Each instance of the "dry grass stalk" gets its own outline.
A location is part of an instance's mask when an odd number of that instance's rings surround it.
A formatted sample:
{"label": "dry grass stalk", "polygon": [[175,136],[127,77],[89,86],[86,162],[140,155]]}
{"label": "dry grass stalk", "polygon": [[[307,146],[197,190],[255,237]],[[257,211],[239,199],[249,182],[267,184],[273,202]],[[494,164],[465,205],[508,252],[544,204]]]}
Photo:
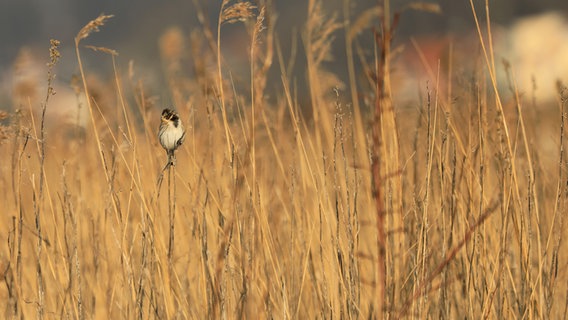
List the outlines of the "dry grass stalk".
{"label": "dry grass stalk", "polygon": [[[333,137],[332,121],[329,113],[325,97],[332,93],[332,88],[342,85],[336,79],[331,72],[326,71],[323,67],[323,63],[332,59],[331,48],[333,42],[335,38],[334,34],[341,26],[337,21],[335,13],[327,17],[322,8],[322,1],[318,0],[310,0],[308,3],[308,20],[305,26],[304,33],[304,44],[306,48],[307,70],[309,85],[311,106],[314,124],[317,129],[315,146],[319,148],[325,147],[331,148]],[[326,83],[321,79],[333,79]]]}
{"label": "dry grass stalk", "polygon": [[87,45],[85,47],[90,49],[96,52],[102,52],[108,54],[112,56],[118,56],[118,52],[116,50],[104,47],[103,47]]}
{"label": "dry grass stalk", "polygon": [[250,2],[246,1],[241,2],[237,2],[229,6],[228,5],[231,0],[224,0],[222,5],[223,9],[220,21],[221,24],[228,23],[244,22],[255,17],[254,13],[256,6]]}
{"label": "dry grass stalk", "polygon": [[308,1],[308,8],[309,18],[306,26],[307,40],[309,41],[310,49],[313,59],[312,63],[317,67],[323,62],[332,60],[331,46],[335,38],[332,34],[342,26],[336,20],[335,14],[326,17],[322,7],[322,1]]}
{"label": "dry grass stalk", "polygon": [[39,181],[39,190],[37,200],[34,196],[35,218],[35,225],[37,236],[37,284],[38,288],[37,313],[38,318],[43,318],[45,305],[44,304],[44,296],[45,292],[44,285],[44,280],[42,260],[43,246],[44,240],[42,232],[42,220],[44,200],[45,176],[46,143],[45,124],[45,117],[50,97],[56,94],[53,88],[53,82],[55,78],[55,74],[53,70],[59,59],[60,55],[58,48],[60,44],[59,40],[51,39],[49,51],[50,55],[50,62],[48,63],[47,84],[47,90],[45,99],[42,105],[41,121],[40,126],[40,134],[38,144],[40,162]]}
{"label": "dry grass stalk", "polygon": [[75,42],[79,42],[84,39],[88,37],[91,33],[95,32],[99,32],[99,27],[103,26],[107,21],[109,19],[113,17],[113,15],[107,15],[101,14],[100,16],[95,19],[91,21],[81,29],[78,33],[75,38]]}

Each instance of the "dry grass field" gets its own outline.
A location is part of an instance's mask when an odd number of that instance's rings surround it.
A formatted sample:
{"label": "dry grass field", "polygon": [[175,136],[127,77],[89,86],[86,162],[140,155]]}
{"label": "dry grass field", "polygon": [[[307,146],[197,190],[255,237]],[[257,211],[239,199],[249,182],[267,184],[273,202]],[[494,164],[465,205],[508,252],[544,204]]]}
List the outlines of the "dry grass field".
{"label": "dry grass field", "polygon": [[[324,1],[310,0],[299,55],[305,55],[309,98],[299,97],[292,61],[285,61],[273,26],[274,11],[245,2],[223,1],[218,24],[211,28],[201,15],[202,27],[188,35],[174,28],[155,41],[160,47],[169,94],[187,129],[187,138],[177,153],[177,166],[161,172],[167,158],[156,137],[162,107],[136,73],[136,65],[120,66],[112,49],[87,46],[90,33],[103,30],[109,16],[101,16],[80,30],[75,38],[76,58],[78,76],[73,85],[78,95],[77,114],[85,114],[86,126],[49,125],[44,114],[57,107],[50,103],[59,59],[57,40],[45,51],[49,71],[43,80],[48,86],[39,108],[26,102],[25,90],[15,92],[14,101],[23,101],[8,112],[1,112],[0,151],[0,318],[85,319],[474,319],[560,319],[567,316],[568,286],[565,216],[568,209],[568,180],[565,130],[567,94],[559,82],[557,102],[548,107],[537,107],[514,83],[496,83],[496,70],[505,68],[494,57],[490,28],[482,7],[483,17],[472,16],[478,24],[478,64],[467,77],[452,71],[466,62],[448,59],[442,67],[433,66],[433,77],[419,102],[411,107],[398,107],[391,98],[396,88],[390,74],[397,56],[390,46],[395,25],[390,4],[363,17],[342,20],[325,11]],[[231,27],[249,31],[242,42],[249,64],[240,75],[229,72],[219,35]],[[335,33],[346,33],[345,50],[348,75],[342,80],[348,89],[333,90],[337,76],[325,68]],[[85,53],[96,54],[112,75],[103,90],[89,81],[92,70],[82,64]],[[415,9],[433,11],[435,6],[417,5]],[[267,75],[275,69],[281,76],[275,80]],[[355,64],[363,66],[364,72],[356,71]]]}

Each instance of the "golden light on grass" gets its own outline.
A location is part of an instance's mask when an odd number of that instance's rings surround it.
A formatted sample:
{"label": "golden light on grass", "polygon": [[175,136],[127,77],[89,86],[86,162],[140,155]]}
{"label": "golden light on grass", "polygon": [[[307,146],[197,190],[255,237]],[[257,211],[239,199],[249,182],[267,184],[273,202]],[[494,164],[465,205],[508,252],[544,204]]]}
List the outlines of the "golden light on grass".
{"label": "golden light on grass", "polygon": [[254,12],[256,6],[248,1],[236,2],[230,5],[229,6],[230,0],[224,0],[222,6],[222,13],[220,21],[221,24],[226,23],[230,23],[243,22],[255,17]]}
{"label": "golden light on grass", "polygon": [[[310,1],[305,5],[310,14],[303,35],[309,95],[309,112],[303,112],[294,78],[274,33],[274,9],[269,3],[257,10],[250,2],[223,2],[216,29],[238,27],[230,23],[246,19],[250,33],[243,46],[249,49],[250,67],[241,77],[251,87],[242,89],[229,77],[220,44],[210,42],[215,32],[203,23],[203,38],[194,32],[186,45],[183,30],[171,29],[155,42],[162,47],[162,67],[181,59],[196,68],[193,76],[180,67],[174,75],[167,72],[169,92],[174,92],[188,136],[176,152],[177,164],[168,177],[169,193],[158,184],[165,157],[156,136],[162,104],[137,76],[133,62],[122,77],[115,50],[94,47],[115,77],[97,91],[81,59],[80,43],[109,19],[105,14],[87,24],[77,35],[75,46],[80,73],[72,82],[77,94],[85,95],[90,118],[84,136],[57,136],[42,128],[42,116],[29,105],[29,118],[19,112],[0,112],[0,244],[0,311],[5,318],[182,319],[330,318],[555,319],[566,315],[568,284],[565,213],[568,208],[565,125],[567,102],[566,89],[558,82],[558,98],[553,110],[523,108],[523,97],[512,82],[509,99],[499,91],[493,58],[496,54],[479,26],[483,64],[469,78],[454,82],[448,92],[439,92],[437,83],[430,85],[415,109],[398,108],[390,98],[389,47],[384,45],[396,30],[384,28],[372,35],[369,29],[392,11],[386,6],[358,19],[344,18],[342,23],[326,10],[325,1]],[[346,32],[346,61],[334,61],[353,65],[347,80],[329,73],[327,66],[337,33]],[[46,83],[56,75],[57,43],[52,42],[44,57],[51,66]],[[355,57],[369,74],[362,79],[355,76]],[[328,87],[341,80],[351,89],[349,94]],[[435,79],[450,78],[451,69],[437,68]],[[267,74],[276,68],[281,75],[275,84]],[[373,43],[366,54],[361,51],[362,38]],[[48,88],[44,106],[49,110],[52,91]],[[546,128],[548,144],[539,143]]]}
{"label": "golden light on grass", "polygon": [[88,37],[91,33],[95,32],[99,32],[100,30],[99,28],[105,24],[107,20],[113,17],[113,15],[107,15],[101,14],[101,15],[84,26],[78,33],[75,38],[75,41],[78,42]]}

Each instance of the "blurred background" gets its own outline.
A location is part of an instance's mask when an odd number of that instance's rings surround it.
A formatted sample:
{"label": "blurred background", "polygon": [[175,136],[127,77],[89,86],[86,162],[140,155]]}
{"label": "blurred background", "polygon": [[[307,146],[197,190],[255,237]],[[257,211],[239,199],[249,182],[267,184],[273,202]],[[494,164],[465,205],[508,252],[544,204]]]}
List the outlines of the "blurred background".
{"label": "blurred background", "polygon": [[[158,1],[144,0],[133,2],[109,0],[85,1],[63,0],[0,0],[0,39],[2,46],[0,52],[0,109],[10,109],[12,91],[19,78],[31,77],[44,82],[48,57],[49,38],[61,40],[62,58],[56,70],[59,83],[70,83],[73,75],[79,73],[72,40],[82,26],[102,13],[115,15],[98,33],[93,34],[83,44],[107,47],[118,51],[117,63],[124,71],[132,60],[136,66],[140,76],[155,90],[162,100],[168,101],[165,76],[160,60],[159,39],[168,30],[175,26],[187,39],[193,30],[202,29],[197,18],[196,4],[208,17],[208,24],[215,31],[221,1],[181,0]],[[515,66],[520,88],[530,86],[537,78],[542,100],[550,99],[554,94],[555,79],[568,76],[568,25],[564,16],[568,10],[568,2],[555,0],[500,0],[490,1],[496,52]],[[471,54],[472,45],[462,42],[466,39],[473,43],[478,42],[468,1],[440,0],[441,14],[412,11],[404,12],[394,40],[398,44],[407,44],[401,59],[403,68],[409,65],[407,60],[416,61],[418,56],[410,41],[415,40],[433,68],[452,42],[457,56]],[[279,43],[286,59],[290,58],[291,47],[297,46],[296,77],[301,81],[305,77],[303,69],[302,29],[306,21],[307,5],[306,0],[274,0],[271,4],[277,16],[275,27]],[[224,27],[222,34],[225,58],[232,62],[227,68],[247,68],[246,56],[230,55],[231,47],[244,45],[239,37],[244,27]],[[344,30],[340,28],[336,33],[334,45],[334,59],[326,65],[340,79],[346,79]],[[415,82],[400,84],[399,96],[415,96],[416,86],[425,86],[421,74],[421,62],[400,73],[402,78],[414,78]],[[90,73],[98,73],[101,77],[112,76],[112,67],[107,59],[101,59],[99,54],[86,53],[84,58]],[[352,22],[365,11],[377,5],[377,0],[350,1],[350,13]],[[344,0],[325,0],[323,9],[331,15],[335,13],[339,22],[343,22]],[[373,45],[372,34],[359,36],[358,42],[370,53]],[[479,16],[484,19],[484,1],[474,0]],[[392,12],[412,1],[392,1]],[[15,70],[18,61],[28,60],[26,67]],[[280,70],[273,70],[272,78],[279,81]]]}

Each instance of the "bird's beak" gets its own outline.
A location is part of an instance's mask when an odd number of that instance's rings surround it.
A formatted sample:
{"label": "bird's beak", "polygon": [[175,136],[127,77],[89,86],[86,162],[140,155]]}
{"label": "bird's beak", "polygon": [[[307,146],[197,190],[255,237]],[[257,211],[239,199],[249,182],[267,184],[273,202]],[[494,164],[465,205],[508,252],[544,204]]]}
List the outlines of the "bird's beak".
{"label": "bird's beak", "polygon": [[166,118],[162,117],[161,118],[161,122],[167,122],[168,120]]}

